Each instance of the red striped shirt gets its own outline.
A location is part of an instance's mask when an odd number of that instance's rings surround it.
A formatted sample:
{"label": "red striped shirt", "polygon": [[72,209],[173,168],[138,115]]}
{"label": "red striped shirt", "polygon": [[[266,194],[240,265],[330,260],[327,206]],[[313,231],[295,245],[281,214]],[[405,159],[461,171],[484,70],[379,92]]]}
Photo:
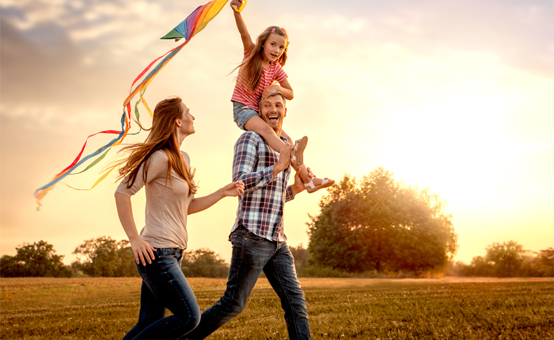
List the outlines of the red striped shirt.
{"label": "red striped shirt", "polygon": [[[287,79],[287,75],[284,71],[279,63],[276,61],[271,63],[270,67],[268,69],[262,68],[263,70],[259,85],[255,92],[251,92],[246,84],[245,80],[240,71],[236,83],[231,100],[232,101],[236,101],[245,105],[257,111],[259,111],[258,103],[265,88],[271,85],[274,81],[281,82]],[[243,63],[246,58],[248,52],[245,52]]]}

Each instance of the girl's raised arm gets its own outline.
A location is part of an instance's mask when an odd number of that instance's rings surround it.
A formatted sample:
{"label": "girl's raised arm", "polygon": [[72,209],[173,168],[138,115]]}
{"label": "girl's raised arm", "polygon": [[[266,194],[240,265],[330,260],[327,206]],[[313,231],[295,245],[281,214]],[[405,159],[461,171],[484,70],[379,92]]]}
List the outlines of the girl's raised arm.
{"label": "girl's raised arm", "polygon": [[[233,11],[237,27],[241,36],[242,44],[243,42],[244,51],[249,51],[253,43],[244,20],[242,17],[241,13],[234,10]],[[232,6],[235,5],[239,9],[242,4],[242,0],[232,0],[230,5]]]}

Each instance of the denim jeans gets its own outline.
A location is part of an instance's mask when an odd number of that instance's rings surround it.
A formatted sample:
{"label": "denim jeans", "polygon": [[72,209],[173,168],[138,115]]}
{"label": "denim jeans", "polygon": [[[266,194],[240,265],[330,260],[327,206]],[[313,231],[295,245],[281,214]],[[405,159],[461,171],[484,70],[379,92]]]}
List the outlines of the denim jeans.
{"label": "denim jeans", "polygon": [[241,130],[247,131],[244,126],[248,120],[255,116],[259,116],[259,112],[239,102],[233,101],[233,117],[234,121]]}
{"label": "denim jeans", "polygon": [[257,236],[241,226],[232,233],[230,238],[233,246],[232,251],[232,257],[227,287],[223,297],[213,306],[208,309],[202,314],[199,326],[182,339],[203,339],[212,333],[218,328],[239,314],[244,308],[247,300],[262,270],[263,270],[269,282],[280,298],[290,339],[311,339],[305,298],[296,275],[293,256],[285,242],[272,242]]}
{"label": "denim jeans", "polygon": [[[180,267],[183,250],[176,248],[159,248],[155,254],[155,260],[145,266],[137,264],[137,269],[143,280],[141,290],[141,303],[138,323],[125,335],[124,340],[135,339],[175,339],[186,334],[196,327],[200,320],[200,310],[195,296]],[[166,308],[174,314],[165,318]]]}

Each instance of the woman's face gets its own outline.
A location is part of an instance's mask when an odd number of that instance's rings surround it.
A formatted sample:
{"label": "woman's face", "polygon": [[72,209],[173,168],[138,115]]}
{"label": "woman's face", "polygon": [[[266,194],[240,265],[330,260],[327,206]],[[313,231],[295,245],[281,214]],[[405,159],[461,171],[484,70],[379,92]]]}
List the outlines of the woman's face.
{"label": "woman's face", "polygon": [[180,134],[186,135],[190,135],[194,133],[195,133],[194,124],[195,117],[194,116],[190,114],[190,110],[188,109],[184,103],[181,103],[183,112],[181,118],[177,120],[180,121],[180,127],[178,123],[178,127]]}

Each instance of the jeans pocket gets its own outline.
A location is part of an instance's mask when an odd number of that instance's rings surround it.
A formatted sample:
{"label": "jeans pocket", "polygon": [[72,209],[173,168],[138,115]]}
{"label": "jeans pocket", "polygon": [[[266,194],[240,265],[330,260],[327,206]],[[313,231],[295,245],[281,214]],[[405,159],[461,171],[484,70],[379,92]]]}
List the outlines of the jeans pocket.
{"label": "jeans pocket", "polygon": [[250,242],[253,243],[258,243],[264,240],[265,239],[249,231],[245,234],[245,240]]}

